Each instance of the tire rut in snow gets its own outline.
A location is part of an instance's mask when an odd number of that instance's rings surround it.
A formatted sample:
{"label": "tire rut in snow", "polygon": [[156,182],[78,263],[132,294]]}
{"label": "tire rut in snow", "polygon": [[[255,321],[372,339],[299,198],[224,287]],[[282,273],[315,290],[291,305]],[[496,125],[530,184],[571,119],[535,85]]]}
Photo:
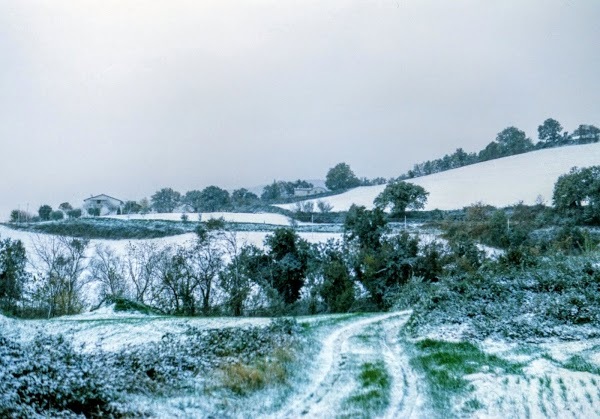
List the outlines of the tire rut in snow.
{"label": "tire rut in snow", "polygon": [[[390,406],[385,413],[386,418],[398,415],[410,414],[417,398],[417,386],[412,381],[414,377],[408,367],[408,362],[398,342],[398,332],[408,319],[410,312],[400,312],[380,315],[358,320],[333,331],[323,342],[323,346],[316,360],[317,371],[311,379],[309,387],[297,396],[292,396],[295,402],[275,417],[331,417],[342,412],[342,402],[356,387],[356,365],[351,362],[354,358],[370,358],[374,355],[383,358],[392,379]],[[381,347],[368,348],[367,352],[362,352],[360,347],[354,346],[352,340],[366,333],[370,327],[379,324],[383,327],[377,342]]]}

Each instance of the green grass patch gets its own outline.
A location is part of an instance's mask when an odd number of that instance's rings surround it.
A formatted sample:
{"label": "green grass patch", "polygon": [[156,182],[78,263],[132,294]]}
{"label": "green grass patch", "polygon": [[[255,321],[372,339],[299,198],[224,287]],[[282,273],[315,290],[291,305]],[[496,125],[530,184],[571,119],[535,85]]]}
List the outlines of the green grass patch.
{"label": "green grass patch", "polygon": [[464,376],[485,371],[492,371],[513,374],[522,374],[522,365],[505,360],[494,355],[486,354],[476,346],[468,342],[461,342],[455,343],[426,339],[415,344],[417,354],[411,361],[412,366],[422,371],[425,375],[433,404],[436,409],[441,412],[449,412],[452,397],[471,392],[473,389],[472,385]]}
{"label": "green grass patch", "polygon": [[389,405],[391,380],[383,361],[362,363],[358,378],[359,388],[349,397],[345,400],[344,405],[348,410],[348,415],[342,415],[342,417],[350,416],[351,417],[371,417],[375,416],[382,411]]}

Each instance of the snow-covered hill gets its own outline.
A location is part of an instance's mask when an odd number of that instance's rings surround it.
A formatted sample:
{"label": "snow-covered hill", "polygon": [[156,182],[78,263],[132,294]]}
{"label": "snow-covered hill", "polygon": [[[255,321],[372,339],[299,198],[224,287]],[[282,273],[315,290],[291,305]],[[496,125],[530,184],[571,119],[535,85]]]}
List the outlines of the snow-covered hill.
{"label": "snow-covered hill", "polygon": [[[540,197],[546,204],[551,204],[553,188],[558,176],[568,172],[573,166],[586,167],[600,164],[600,143],[547,149],[485,162],[410,180],[410,182],[424,187],[430,194],[425,210],[439,209],[444,210],[459,209],[477,202],[481,202],[499,207],[508,206],[522,201],[526,204],[535,204]],[[356,188],[342,194],[321,199],[333,205],[333,211],[346,211],[353,204],[362,205],[371,209],[375,197],[384,190],[385,185]],[[288,209],[293,209],[294,203],[279,206]]]}

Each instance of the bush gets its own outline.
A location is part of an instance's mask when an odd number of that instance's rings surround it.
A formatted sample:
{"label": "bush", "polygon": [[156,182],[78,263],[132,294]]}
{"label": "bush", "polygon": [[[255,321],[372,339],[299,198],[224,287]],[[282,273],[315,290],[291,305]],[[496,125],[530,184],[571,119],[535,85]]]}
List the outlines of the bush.
{"label": "bush", "polygon": [[106,370],[99,365],[95,365],[89,357],[75,352],[70,344],[62,337],[37,336],[31,343],[21,344],[0,335],[0,417],[11,417],[56,416],[77,414],[92,417],[111,416],[117,414],[116,402],[120,400],[120,393],[108,383],[112,380]]}
{"label": "bush", "polygon": [[58,210],[54,211],[53,211],[50,216],[50,219],[56,221],[62,220],[64,218],[64,214],[62,211]]}

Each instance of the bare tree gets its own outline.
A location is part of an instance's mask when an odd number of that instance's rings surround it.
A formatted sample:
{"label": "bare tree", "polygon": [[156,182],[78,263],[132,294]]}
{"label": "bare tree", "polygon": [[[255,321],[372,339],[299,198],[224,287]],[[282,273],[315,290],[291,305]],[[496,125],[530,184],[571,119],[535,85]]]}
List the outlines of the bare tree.
{"label": "bare tree", "polygon": [[69,314],[79,313],[83,307],[81,296],[81,289],[85,284],[83,273],[87,266],[85,251],[90,241],[66,237],[50,236],[43,237],[39,236],[33,242],[36,259],[35,266],[39,273],[39,286],[36,293],[38,299],[46,305],[48,310],[48,317]]}
{"label": "bare tree", "polygon": [[223,268],[224,263],[223,258],[224,253],[220,243],[220,238],[223,232],[219,230],[212,230],[199,235],[193,247],[188,250],[188,267],[187,275],[191,277],[191,280],[197,282],[201,298],[202,311],[206,315],[210,313],[213,294],[213,289],[215,282]]}
{"label": "bare tree", "polygon": [[234,316],[242,316],[245,305],[251,290],[251,281],[245,270],[243,244],[239,244],[237,232],[233,231],[228,231],[223,233],[222,237],[223,247],[229,262],[225,268],[221,272],[219,277],[221,287],[226,294],[226,304]]}
{"label": "bare tree", "polygon": [[153,290],[153,284],[158,274],[158,267],[161,257],[161,252],[156,244],[147,242],[143,242],[140,244],[129,243],[126,248],[125,265],[127,279],[129,280],[132,285],[134,297],[135,300],[141,303],[146,303]]}
{"label": "bare tree", "polygon": [[122,258],[117,255],[114,250],[107,246],[99,244],[95,248],[95,252],[89,263],[89,277],[90,281],[98,281],[101,285],[100,296],[103,301],[108,297],[124,297],[127,293],[126,272],[127,274],[126,266]]}

